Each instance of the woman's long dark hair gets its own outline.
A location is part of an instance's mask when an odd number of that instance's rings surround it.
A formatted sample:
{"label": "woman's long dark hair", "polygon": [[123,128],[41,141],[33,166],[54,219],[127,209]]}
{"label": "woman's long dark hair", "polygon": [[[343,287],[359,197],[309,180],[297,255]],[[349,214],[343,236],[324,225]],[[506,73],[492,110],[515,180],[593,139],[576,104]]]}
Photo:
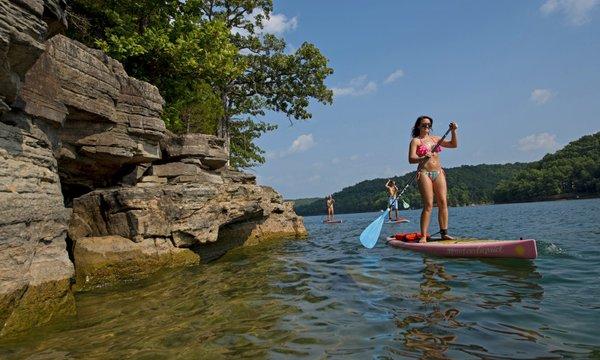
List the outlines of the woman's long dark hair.
{"label": "woman's long dark hair", "polygon": [[420,133],[420,127],[422,120],[427,119],[429,119],[432,127],[433,123],[433,119],[431,117],[427,116],[421,116],[419,117],[418,117],[412,129],[412,137],[418,137]]}

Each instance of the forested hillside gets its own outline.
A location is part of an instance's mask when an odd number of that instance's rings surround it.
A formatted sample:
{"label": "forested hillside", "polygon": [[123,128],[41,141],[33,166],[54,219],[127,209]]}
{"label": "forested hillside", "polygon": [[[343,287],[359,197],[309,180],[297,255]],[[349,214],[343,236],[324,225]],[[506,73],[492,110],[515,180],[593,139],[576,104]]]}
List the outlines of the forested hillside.
{"label": "forested hillside", "polygon": [[600,194],[600,132],[592,135],[588,135],[570,143],[560,150],[553,154],[549,154],[539,161],[530,164],[524,169],[516,174],[513,178],[501,181],[494,192],[493,197],[494,202],[518,202],[544,200],[582,196],[594,196]]}
{"label": "forested hillside", "polygon": [[[459,206],[471,204],[491,203],[493,191],[500,181],[509,179],[527,165],[522,163],[515,164],[463,166],[454,168],[445,169],[449,185],[448,198],[450,206]],[[355,185],[345,188],[341,191],[333,194],[335,201],[335,213],[350,213],[376,211],[386,208],[387,194],[385,186],[387,179],[383,178],[376,179],[363,181]],[[295,209],[299,215],[311,215],[326,214],[325,198],[318,198],[311,201],[300,199],[295,201]],[[403,197],[413,208],[421,208],[421,202],[417,187],[413,185],[407,189]],[[393,178],[400,189],[415,176],[415,171],[400,177]]]}
{"label": "forested hillside", "polygon": [[[568,144],[564,148],[533,163],[523,163],[467,166],[445,169],[449,184],[448,201],[450,206],[458,206],[474,204],[535,201],[584,196],[598,196],[600,192],[600,132],[592,135],[587,135]],[[360,182],[334,194],[336,213],[347,213],[377,211],[385,208],[387,196],[385,185],[387,179],[379,178]],[[325,198],[296,199],[296,211],[301,215],[317,215],[326,213]],[[417,186],[411,186],[403,197],[414,209],[422,206]],[[400,177],[393,178],[400,189],[416,174],[412,172]]]}

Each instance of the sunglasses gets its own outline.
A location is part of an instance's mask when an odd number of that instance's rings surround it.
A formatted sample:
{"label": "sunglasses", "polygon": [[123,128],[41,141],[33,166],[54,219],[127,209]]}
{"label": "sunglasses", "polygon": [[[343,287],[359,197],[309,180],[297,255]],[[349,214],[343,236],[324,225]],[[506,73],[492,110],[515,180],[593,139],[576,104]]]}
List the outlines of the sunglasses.
{"label": "sunglasses", "polygon": [[432,128],[432,125],[427,123],[423,124],[421,124],[420,127],[423,128]]}

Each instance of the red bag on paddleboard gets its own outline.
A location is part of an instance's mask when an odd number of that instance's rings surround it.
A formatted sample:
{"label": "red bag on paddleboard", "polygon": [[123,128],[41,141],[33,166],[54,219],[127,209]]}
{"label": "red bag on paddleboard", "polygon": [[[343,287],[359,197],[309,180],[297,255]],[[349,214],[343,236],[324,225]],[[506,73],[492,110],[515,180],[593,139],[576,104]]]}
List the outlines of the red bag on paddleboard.
{"label": "red bag on paddleboard", "polygon": [[395,239],[398,240],[405,242],[413,242],[421,240],[422,234],[417,232],[412,232],[414,233],[398,233],[395,235]]}

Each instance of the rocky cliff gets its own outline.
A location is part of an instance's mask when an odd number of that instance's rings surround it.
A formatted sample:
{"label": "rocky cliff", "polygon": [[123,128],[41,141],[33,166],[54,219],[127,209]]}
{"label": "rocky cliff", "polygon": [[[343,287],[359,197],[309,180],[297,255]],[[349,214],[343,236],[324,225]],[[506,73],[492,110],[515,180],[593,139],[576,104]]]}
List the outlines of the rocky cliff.
{"label": "rocky cliff", "polygon": [[217,258],[235,246],[254,244],[266,238],[297,237],[307,235],[302,220],[275,190],[256,184],[255,176],[229,169],[223,140],[209,135],[174,135],[168,132],[160,118],[163,101],[156,87],[128,76],[121,64],[102,53],[56,33],[65,28],[64,2],[57,0],[0,0],[0,336],[76,313],[72,291],[120,280],[143,277],[162,268],[195,264]]}
{"label": "rocky cliff", "polygon": [[65,26],[64,17],[64,3],[60,1],[27,0],[15,1],[0,0],[0,335],[20,330],[50,321],[55,318],[75,313],[75,305],[69,280],[74,276],[74,267],[67,254],[65,238],[71,211],[64,206],[57,163],[53,153],[52,136],[45,132],[46,124],[29,116],[17,105],[26,74],[43,52],[45,39],[58,29]]}

